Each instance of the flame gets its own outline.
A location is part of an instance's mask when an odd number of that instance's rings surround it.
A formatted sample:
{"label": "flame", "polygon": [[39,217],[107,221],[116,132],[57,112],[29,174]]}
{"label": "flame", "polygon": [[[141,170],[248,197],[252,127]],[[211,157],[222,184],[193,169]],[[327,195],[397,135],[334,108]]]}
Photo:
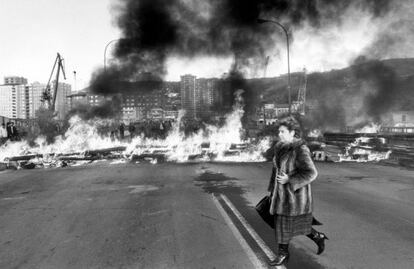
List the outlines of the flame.
{"label": "flame", "polygon": [[70,127],[64,135],[56,138],[54,144],[47,144],[45,137],[39,137],[36,141],[36,146],[30,147],[26,141],[18,142],[8,142],[0,147],[0,160],[6,161],[13,156],[36,155],[41,155],[41,157],[34,157],[30,162],[41,163],[45,166],[58,166],[59,156],[71,154],[82,157],[86,151],[121,147],[126,148],[119,157],[126,159],[131,159],[135,156],[140,156],[154,164],[158,163],[157,155],[165,157],[167,161],[180,162],[186,162],[194,160],[200,161],[243,162],[260,162],[266,160],[261,154],[268,149],[271,141],[267,138],[255,142],[250,139],[243,139],[243,130],[241,119],[244,113],[242,101],[239,93],[232,111],[226,117],[225,124],[221,127],[207,125],[205,129],[187,137],[180,129],[183,119],[184,111],[180,111],[178,119],[165,139],[152,139],[139,136],[128,141],[124,140],[112,139],[108,136],[102,136],[98,131],[99,126],[107,126],[114,123],[113,121],[96,119],[85,121],[76,115],[70,119]]}
{"label": "flame", "polygon": [[316,138],[321,137],[323,136],[321,131],[318,129],[313,129],[315,130],[311,130],[308,134],[308,137],[311,137]]}
{"label": "flame", "polygon": [[339,158],[338,162],[348,161],[357,162],[364,162],[379,161],[384,160],[389,158],[392,151],[384,147],[386,143],[385,138],[375,138],[381,143],[382,147],[379,147],[372,144],[371,141],[372,138],[366,137],[361,137],[354,139],[356,140],[345,147],[345,154],[338,154]]}
{"label": "flame", "polygon": [[380,130],[381,126],[380,124],[370,123],[370,124],[363,127],[364,128],[358,129],[354,132],[356,133],[378,133]]}
{"label": "flame", "polygon": [[76,153],[81,153],[93,149],[100,149],[122,145],[123,143],[117,141],[113,142],[110,138],[99,135],[98,126],[103,124],[107,124],[104,120],[97,120],[83,121],[79,116],[74,116],[69,120],[70,126],[64,136],[58,136],[53,144],[47,144],[45,137],[38,137],[35,142],[36,146],[30,147],[27,141],[17,142],[11,142],[9,141],[0,148],[0,161],[13,156],[19,156],[32,154],[53,155]]}

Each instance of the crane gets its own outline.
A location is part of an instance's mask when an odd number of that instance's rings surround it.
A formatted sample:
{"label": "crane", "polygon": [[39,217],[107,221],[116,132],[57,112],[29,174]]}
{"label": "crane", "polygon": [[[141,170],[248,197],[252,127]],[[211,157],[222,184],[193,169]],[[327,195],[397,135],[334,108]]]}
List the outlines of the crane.
{"label": "crane", "polygon": [[[62,71],[64,78],[66,81],[66,77],[63,62],[64,60],[58,52],[49,78],[49,79],[42,97],[42,102],[47,102],[49,110],[54,111],[55,110],[55,106],[57,94],[60,71],[61,70]],[[57,67],[55,81],[53,92],[53,95],[51,92],[51,87],[50,82],[56,67]]]}

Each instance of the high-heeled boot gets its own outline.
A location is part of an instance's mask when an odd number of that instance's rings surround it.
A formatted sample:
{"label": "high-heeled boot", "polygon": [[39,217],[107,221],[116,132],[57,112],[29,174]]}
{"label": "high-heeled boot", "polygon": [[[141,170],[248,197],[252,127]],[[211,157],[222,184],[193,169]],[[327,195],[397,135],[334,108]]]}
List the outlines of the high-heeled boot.
{"label": "high-heeled boot", "polygon": [[307,237],[308,237],[313,241],[315,242],[318,247],[317,255],[319,255],[324,252],[325,246],[325,240],[329,240],[329,239],[324,233],[318,232],[315,230],[313,228],[311,234],[308,234]]}
{"label": "high-heeled boot", "polygon": [[279,266],[288,262],[289,258],[288,244],[279,244],[279,247],[278,254],[275,259],[269,262],[269,265],[274,266]]}

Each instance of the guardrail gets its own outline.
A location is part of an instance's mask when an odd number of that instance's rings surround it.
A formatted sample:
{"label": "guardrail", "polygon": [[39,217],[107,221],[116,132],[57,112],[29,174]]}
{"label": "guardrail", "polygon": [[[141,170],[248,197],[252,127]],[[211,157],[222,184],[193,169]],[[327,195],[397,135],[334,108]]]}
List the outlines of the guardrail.
{"label": "guardrail", "polygon": [[392,134],[399,133],[413,133],[414,135],[414,127],[381,127],[380,132],[389,134],[388,133]]}

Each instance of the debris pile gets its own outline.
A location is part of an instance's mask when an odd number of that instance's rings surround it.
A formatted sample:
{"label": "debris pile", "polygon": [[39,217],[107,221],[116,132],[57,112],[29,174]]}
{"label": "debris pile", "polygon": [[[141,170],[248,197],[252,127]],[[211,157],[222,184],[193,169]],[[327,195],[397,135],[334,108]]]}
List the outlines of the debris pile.
{"label": "debris pile", "polygon": [[[23,169],[48,168],[72,166],[76,166],[89,163],[100,160],[113,160],[112,163],[141,162],[148,162],[153,164],[171,161],[171,157],[177,149],[177,146],[170,147],[166,146],[153,146],[137,145],[132,152],[127,152],[127,147],[123,146],[114,147],[95,150],[87,150],[83,152],[79,152],[60,154],[53,153],[37,154],[29,154],[5,158],[2,163],[3,169]],[[204,143],[200,146],[195,145],[195,149],[199,148],[199,153],[189,154],[185,160],[174,160],[180,162],[224,161],[233,161],[237,162],[250,161],[256,161],[250,158],[247,156],[256,157],[261,154],[253,152],[257,150],[254,144],[240,143],[242,144],[232,144],[228,149],[223,152],[216,152],[210,147],[210,143]],[[265,160],[259,158],[258,161]]]}
{"label": "debris pile", "polygon": [[[379,125],[372,124],[359,130],[366,133],[326,133],[322,136],[318,135],[308,137],[308,144],[314,160],[319,161],[346,162],[376,162],[389,159],[391,154],[394,150],[385,137],[379,135],[377,132]],[[321,133],[314,129],[313,134]]]}
{"label": "debris pile", "polygon": [[75,166],[99,160],[103,160],[120,159],[124,158],[123,152],[125,151],[126,147],[113,147],[115,148],[110,148],[95,150],[88,150],[84,152],[80,152],[63,154],[48,153],[42,154],[30,154],[5,158],[2,163],[3,163],[2,167],[5,169],[24,169],[45,168],[62,167],[71,166]]}
{"label": "debris pile", "polygon": [[36,146],[29,146],[26,141],[8,142],[0,148],[0,162],[4,162],[2,167],[21,169],[27,169],[71,166],[94,162],[101,160],[113,160],[113,163],[128,162],[149,162],[154,164],[161,162],[192,162],[197,161],[240,162],[258,162],[265,161],[263,154],[270,145],[270,139],[266,138],[256,141],[244,137],[241,121],[244,112],[241,105],[235,105],[232,112],[228,114],[223,126],[219,127],[211,125],[207,125],[191,135],[187,135],[180,129],[183,112],[179,113],[179,117],[173,125],[166,138],[162,139],[147,138],[143,136],[129,137],[122,139],[114,139],[107,135],[103,135],[98,132],[101,123],[95,119],[86,122],[75,115],[70,121],[70,126],[64,136],[56,137],[54,144],[48,144],[44,138],[39,137]]}
{"label": "debris pile", "polygon": [[388,159],[391,153],[390,148],[386,144],[385,138],[377,137],[361,137],[354,139],[356,140],[345,147],[345,151],[343,154],[339,154],[339,162],[346,161],[364,162],[375,161],[379,161],[383,160]]}

